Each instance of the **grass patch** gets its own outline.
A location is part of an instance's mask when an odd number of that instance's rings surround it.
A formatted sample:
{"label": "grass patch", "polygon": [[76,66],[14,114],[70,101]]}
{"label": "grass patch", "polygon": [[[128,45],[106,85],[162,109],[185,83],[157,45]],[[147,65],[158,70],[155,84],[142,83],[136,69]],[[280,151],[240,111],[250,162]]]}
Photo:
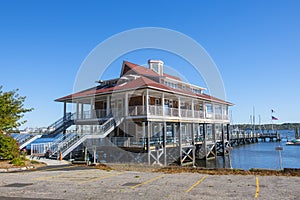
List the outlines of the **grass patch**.
{"label": "grass patch", "polygon": [[11,161],[11,165],[12,164],[16,166],[25,166],[25,162],[21,157],[17,157],[15,158]]}
{"label": "grass patch", "polygon": [[95,166],[93,167],[101,170],[106,170],[108,172],[112,170],[112,168],[104,164],[100,163]]}

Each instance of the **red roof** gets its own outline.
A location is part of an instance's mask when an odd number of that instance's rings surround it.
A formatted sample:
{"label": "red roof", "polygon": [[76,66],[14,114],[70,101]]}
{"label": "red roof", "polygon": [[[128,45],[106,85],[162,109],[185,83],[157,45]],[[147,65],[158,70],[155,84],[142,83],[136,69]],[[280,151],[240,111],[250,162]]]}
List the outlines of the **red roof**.
{"label": "red roof", "polygon": [[[90,96],[103,93],[111,93],[126,90],[131,90],[145,88],[152,88],[160,90],[164,90],[173,93],[178,93],[182,94],[196,97],[210,101],[214,101],[226,104],[233,105],[230,103],[225,101],[211,96],[206,94],[196,94],[190,91],[177,89],[172,88],[160,83],[150,79],[150,78],[143,76],[138,77],[138,78],[128,82],[107,88],[101,88],[97,89],[97,87],[90,88],[90,89],[78,92],[55,100],[60,102],[65,101],[72,100],[73,98]],[[121,74],[122,76],[131,70],[140,75],[144,75],[157,77],[159,75],[151,69],[146,68],[127,61],[124,61]],[[178,77],[174,77],[170,75],[166,74],[167,77],[176,78],[180,80]]]}
{"label": "red roof", "polygon": [[[95,94],[115,92],[128,89],[136,89],[141,88],[147,86],[153,86],[160,85],[162,84],[157,83],[150,79],[142,76],[125,84],[121,84],[116,86],[110,87],[109,88],[97,89],[96,87],[83,91],[76,93],[57,99],[55,100],[58,101],[63,101],[69,99],[71,99],[77,97],[83,97],[91,95],[95,95]],[[168,87],[163,85],[165,87],[162,89],[168,89]]]}
{"label": "red roof", "polygon": [[[160,75],[153,70],[148,68],[126,61],[123,62],[123,67],[121,72],[121,76],[125,75],[130,70],[134,71],[136,74],[143,75],[158,77]],[[163,76],[177,80],[182,80],[178,77],[174,76],[164,73]],[[126,70],[126,67],[128,67],[128,70]]]}

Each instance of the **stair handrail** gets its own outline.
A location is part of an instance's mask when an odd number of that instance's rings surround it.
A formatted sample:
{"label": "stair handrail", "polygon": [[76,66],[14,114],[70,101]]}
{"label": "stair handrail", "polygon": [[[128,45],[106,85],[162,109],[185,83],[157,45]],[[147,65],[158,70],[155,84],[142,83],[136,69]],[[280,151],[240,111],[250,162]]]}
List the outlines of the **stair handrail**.
{"label": "stair handrail", "polygon": [[29,134],[23,137],[18,140],[19,145],[21,145],[28,141],[29,140],[37,135],[38,134]]}
{"label": "stair handrail", "polygon": [[65,113],[67,114],[61,118],[53,123],[47,127],[48,130],[52,128],[54,128],[54,130],[55,130],[66,122],[71,120],[74,119],[75,113],[67,112],[69,113]]}
{"label": "stair handrail", "polygon": [[53,151],[51,155],[62,153],[62,154],[66,151],[77,142],[85,137],[86,137],[89,135],[98,135],[102,134],[103,135],[113,126],[115,126],[121,122],[123,118],[118,118],[110,117],[106,122],[101,125],[100,124],[100,129],[99,133],[97,130],[95,133],[88,132],[79,134],[78,133],[73,135],[73,136],[68,139],[63,141],[64,142],[59,143],[57,147],[59,147],[54,151]]}
{"label": "stair handrail", "polygon": [[54,153],[57,152],[58,149],[60,144],[64,142],[64,141],[68,141],[70,137],[74,136],[74,134],[66,134],[60,137],[56,140],[49,146],[49,150]]}

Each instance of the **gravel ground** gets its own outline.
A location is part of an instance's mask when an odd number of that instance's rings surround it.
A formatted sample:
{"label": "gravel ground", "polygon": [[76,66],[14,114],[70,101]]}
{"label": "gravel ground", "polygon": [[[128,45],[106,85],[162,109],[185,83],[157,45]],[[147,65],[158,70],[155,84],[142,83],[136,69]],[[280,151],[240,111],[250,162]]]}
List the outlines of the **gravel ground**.
{"label": "gravel ground", "polygon": [[233,175],[212,175],[197,173],[182,173],[166,174],[161,172],[139,171],[105,170],[81,166],[68,166],[48,167],[33,171],[27,171],[11,173],[0,173],[0,199],[102,199],[179,199],[269,199],[299,199],[299,195],[300,177],[278,176]]}

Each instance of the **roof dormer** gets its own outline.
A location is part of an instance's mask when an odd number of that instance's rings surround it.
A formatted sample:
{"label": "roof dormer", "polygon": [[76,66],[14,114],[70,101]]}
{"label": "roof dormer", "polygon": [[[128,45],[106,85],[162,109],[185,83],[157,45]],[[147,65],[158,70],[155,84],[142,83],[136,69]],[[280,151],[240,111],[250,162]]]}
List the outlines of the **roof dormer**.
{"label": "roof dormer", "polygon": [[159,60],[150,60],[152,59],[148,60],[149,69],[151,69],[161,76],[163,76],[163,63],[164,65],[163,61]]}

